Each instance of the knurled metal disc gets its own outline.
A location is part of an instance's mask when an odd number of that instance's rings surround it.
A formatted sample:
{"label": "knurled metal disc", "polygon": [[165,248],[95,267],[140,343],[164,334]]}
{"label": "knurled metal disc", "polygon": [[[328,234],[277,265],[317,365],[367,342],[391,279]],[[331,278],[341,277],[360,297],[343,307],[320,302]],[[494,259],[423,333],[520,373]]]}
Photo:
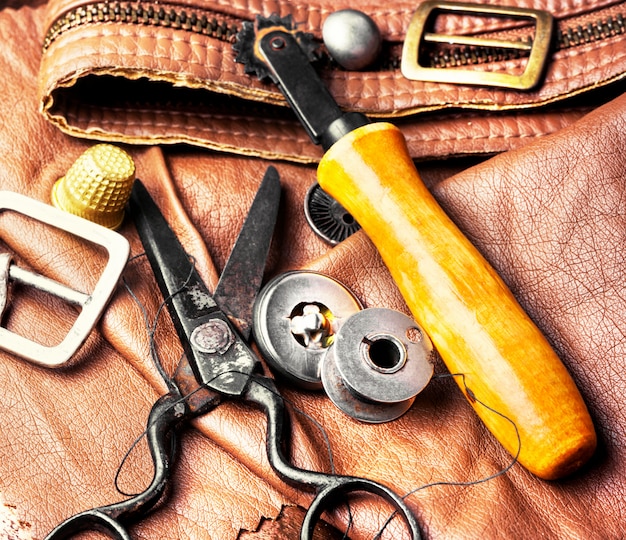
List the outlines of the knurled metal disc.
{"label": "knurled metal disc", "polygon": [[272,73],[265,62],[257,56],[258,52],[257,34],[262,30],[274,29],[287,32],[294,36],[303,52],[311,62],[317,61],[318,57],[317,50],[319,46],[315,39],[313,34],[296,30],[292,15],[281,17],[277,14],[272,14],[267,17],[257,15],[254,22],[244,21],[240,30],[235,37],[233,49],[237,54],[235,61],[244,65],[245,73],[254,74],[261,80],[268,78],[273,79]]}
{"label": "knurled metal disc", "polygon": [[349,212],[344,208],[334,199],[322,190],[322,189],[316,182],[308,191],[305,198],[305,213],[307,221],[316,234],[329,243],[335,245],[346,239],[355,232],[360,229],[360,226]]}

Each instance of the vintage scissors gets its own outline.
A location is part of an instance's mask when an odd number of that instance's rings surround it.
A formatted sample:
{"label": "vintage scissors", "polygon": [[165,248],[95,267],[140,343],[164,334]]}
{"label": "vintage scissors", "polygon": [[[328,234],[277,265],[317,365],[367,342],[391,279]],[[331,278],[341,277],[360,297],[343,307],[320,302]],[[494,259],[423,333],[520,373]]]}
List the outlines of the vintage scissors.
{"label": "vintage scissors", "polygon": [[49,533],[45,540],[61,540],[86,530],[97,530],[119,540],[131,540],[127,525],[136,521],[160,500],[167,485],[176,450],[176,429],[183,423],[208,412],[227,399],[239,399],[259,406],[267,416],[267,451],[269,462],[279,477],[291,485],[311,489],[317,493],[304,518],[300,536],[302,540],[312,538],[314,528],[322,513],[333,503],[341,502],[350,492],[369,492],[388,500],[405,521],[413,539],[421,538],[416,519],[402,498],[387,487],[367,479],[304,470],[289,463],[283,452],[286,429],[285,403],[272,379],[262,375],[262,364],[248,344],[254,300],[260,287],[278,211],[280,184],[277,171],[271,166],[266,173],[237,240],[214,292],[210,293],[195,268],[192,258],[187,254],[146,189],[138,179],[135,183],[130,203],[130,211],[185,353],[168,385],[171,391],[156,401],[149,415],[146,434],[154,466],[154,478],[145,491],[121,502],[88,510],[70,517]]}

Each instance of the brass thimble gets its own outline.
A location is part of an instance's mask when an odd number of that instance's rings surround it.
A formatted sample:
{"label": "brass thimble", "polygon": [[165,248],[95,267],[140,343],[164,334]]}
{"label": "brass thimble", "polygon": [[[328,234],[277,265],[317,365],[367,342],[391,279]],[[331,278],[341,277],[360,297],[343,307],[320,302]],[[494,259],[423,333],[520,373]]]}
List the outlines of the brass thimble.
{"label": "brass thimble", "polygon": [[117,229],[124,219],[124,209],[129,199],[135,177],[135,164],[130,155],[119,147],[108,144],[97,144],[87,150],[78,158],[65,175],[56,182],[52,190],[51,197],[53,205],[69,213],[74,214],[111,229]]}

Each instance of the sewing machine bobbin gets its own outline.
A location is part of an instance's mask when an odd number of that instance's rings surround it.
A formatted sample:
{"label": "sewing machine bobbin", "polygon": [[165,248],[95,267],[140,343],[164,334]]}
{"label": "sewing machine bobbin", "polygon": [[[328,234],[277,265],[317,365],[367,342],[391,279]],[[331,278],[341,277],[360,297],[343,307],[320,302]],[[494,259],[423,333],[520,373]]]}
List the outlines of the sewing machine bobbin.
{"label": "sewing machine bobbin", "polygon": [[255,340],[264,357],[273,369],[301,387],[309,389],[318,389],[322,388],[320,365],[325,352],[332,344],[336,334],[347,319],[362,308],[361,303],[345,286],[330,277],[312,271],[294,271],[279,275],[271,281],[261,290],[254,307],[254,321],[253,328]]}
{"label": "sewing machine bobbin", "polygon": [[325,391],[336,406],[351,417],[364,422],[379,423],[391,421],[405,413],[413,403],[416,395],[427,385],[433,374],[433,365],[432,361],[433,347],[429,338],[413,320],[401,312],[385,308],[368,308],[352,316],[337,333],[333,346],[327,350],[322,363],[322,381]]}

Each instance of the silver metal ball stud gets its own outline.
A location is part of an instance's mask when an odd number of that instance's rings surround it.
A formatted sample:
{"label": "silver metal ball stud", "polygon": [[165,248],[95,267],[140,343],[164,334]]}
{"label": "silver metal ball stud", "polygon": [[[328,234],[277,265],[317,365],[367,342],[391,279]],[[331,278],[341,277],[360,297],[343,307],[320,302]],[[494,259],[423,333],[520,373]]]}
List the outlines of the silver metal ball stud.
{"label": "silver metal ball stud", "polygon": [[380,30],[372,18],[360,11],[352,9],[345,9],[332,13],[325,21],[322,28],[323,40],[330,54],[339,65],[348,70],[361,70],[367,68],[378,58],[382,42]]}

